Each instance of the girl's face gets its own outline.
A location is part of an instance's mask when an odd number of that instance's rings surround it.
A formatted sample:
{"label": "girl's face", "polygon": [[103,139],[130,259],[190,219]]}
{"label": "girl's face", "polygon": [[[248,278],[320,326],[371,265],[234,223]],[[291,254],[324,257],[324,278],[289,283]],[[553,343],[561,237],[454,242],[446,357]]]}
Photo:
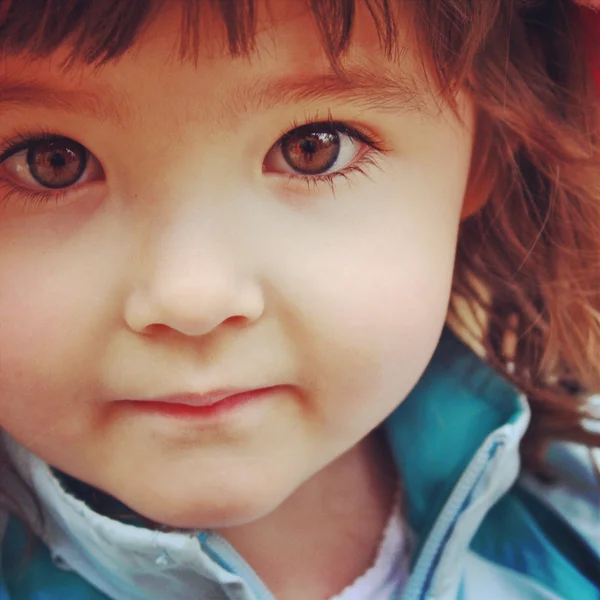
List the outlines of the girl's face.
{"label": "girl's face", "polygon": [[[7,58],[0,74],[0,133],[4,146],[0,176],[0,424],[6,431],[52,465],[111,494],[149,518],[179,527],[212,527],[249,522],[269,512],[367,436],[404,399],[428,363],[443,327],[450,291],[458,225],[463,214],[473,137],[473,110],[466,98],[459,99],[460,119],[426,86],[415,44],[401,31],[401,60],[385,61],[370,16],[359,12],[351,49],[343,63],[350,81],[334,76],[311,17],[297,2],[271,2],[271,16],[259,14],[258,51],[249,58],[234,59],[221,52],[221,25],[215,21],[197,64],[178,60],[180,14],[172,7],[154,21],[132,51],[99,71],[80,65],[64,73],[58,68],[67,51],[43,60]],[[179,403],[208,401],[195,396],[272,387],[243,403],[191,410],[164,410],[164,405],[125,401],[174,397]]]}

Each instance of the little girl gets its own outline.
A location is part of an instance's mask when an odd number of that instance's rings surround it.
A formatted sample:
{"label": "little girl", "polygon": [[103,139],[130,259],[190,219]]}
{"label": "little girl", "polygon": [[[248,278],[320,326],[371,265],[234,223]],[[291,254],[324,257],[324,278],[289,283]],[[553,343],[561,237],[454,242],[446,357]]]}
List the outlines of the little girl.
{"label": "little girl", "polygon": [[595,92],[583,50],[594,42],[572,2],[505,0],[212,0],[0,0],[0,425],[2,429],[0,485],[0,600],[452,600],[598,600],[600,596],[600,478],[593,448],[600,445],[591,396],[600,390],[600,253],[600,177]]}

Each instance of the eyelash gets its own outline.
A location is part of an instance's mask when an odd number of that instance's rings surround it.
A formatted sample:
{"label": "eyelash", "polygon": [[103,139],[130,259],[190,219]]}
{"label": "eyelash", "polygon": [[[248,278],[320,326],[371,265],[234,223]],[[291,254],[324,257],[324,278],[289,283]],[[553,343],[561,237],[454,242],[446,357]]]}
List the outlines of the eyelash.
{"label": "eyelash", "polygon": [[[381,141],[372,134],[368,134],[346,124],[329,118],[325,121],[317,118],[307,119],[303,122],[294,121],[279,135],[278,141],[295,129],[304,126],[326,123],[334,130],[366,146],[367,150],[356,161],[337,171],[318,175],[288,174],[288,181],[302,181],[307,184],[308,191],[314,191],[323,184],[328,184],[333,191],[338,178],[348,180],[351,175],[358,174],[367,176],[366,170],[368,166],[378,167],[377,157],[386,152]],[[52,202],[59,206],[73,190],[72,186],[54,191],[32,190],[16,186],[5,180],[0,180],[0,188],[7,188],[6,192],[0,199],[0,204],[7,204],[13,196],[17,196],[24,209],[34,209]],[[37,131],[22,130],[17,132],[10,138],[0,142],[0,166],[7,159],[39,142],[52,140],[63,136],[40,126]]]}

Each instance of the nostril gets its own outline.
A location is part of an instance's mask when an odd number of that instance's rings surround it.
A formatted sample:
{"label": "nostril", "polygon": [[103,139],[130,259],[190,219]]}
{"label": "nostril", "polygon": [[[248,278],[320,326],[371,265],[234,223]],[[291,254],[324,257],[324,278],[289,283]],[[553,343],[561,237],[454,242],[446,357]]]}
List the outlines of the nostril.
{"label": "nostril", "polygon": [[149,324],[137,333],[151,337],[162,337],[170,333],[172,329],[166,325],[157,323],[153,324]]}
{"label": "nostril", "polygon": [[239,316],[235,315],[237,316],[232,316],[224,320],[222,324],[225,325],[229,325],[233,327],[241,327],[246,326],[249,320],[246,316]]}

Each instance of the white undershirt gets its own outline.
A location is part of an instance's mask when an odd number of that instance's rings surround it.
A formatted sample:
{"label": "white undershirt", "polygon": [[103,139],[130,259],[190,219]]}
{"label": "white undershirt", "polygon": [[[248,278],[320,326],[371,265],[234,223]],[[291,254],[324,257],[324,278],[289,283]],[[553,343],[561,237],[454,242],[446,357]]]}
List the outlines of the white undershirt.
{"label": "white undershirt", "polygon": [[399,596],[409,576],[411,536],[409,530],[403,522],[400,513],[399,506],[396,505],[387,523],[376,558],[372,566],[361,576],[339,594],[329,600],[390,600]]}

